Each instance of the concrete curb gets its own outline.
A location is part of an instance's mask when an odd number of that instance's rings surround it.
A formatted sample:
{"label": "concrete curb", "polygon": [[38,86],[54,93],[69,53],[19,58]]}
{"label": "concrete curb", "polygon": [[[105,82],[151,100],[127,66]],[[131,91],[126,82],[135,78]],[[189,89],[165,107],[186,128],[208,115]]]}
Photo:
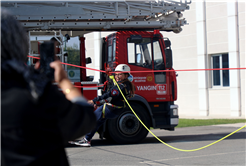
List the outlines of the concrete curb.
{"label": "concrete curb", "polygon": [[239,128],[244,126],[245,124],[246,126],[246,123],[236,123],[234,124],[225,124],[213,125],[211,126],[224,127],[232,127]]}

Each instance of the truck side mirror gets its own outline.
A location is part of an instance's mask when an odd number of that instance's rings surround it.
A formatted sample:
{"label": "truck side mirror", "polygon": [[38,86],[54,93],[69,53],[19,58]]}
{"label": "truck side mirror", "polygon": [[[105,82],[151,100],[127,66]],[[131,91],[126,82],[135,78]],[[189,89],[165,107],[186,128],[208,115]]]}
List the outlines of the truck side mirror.
{"label": "truck side mirror", "polygon": [[89,57],[87,58],[86,59],[86,64],[92,63],[91,58]]}
{"label": "truck side mirror", "polygon": [[166,61],[166,69],[172,69],[173,64],[172,57],[172,50],[170,49],[165,49]]}
{"label": "truck side mirror", "polygon": [[171,42],[172,41],[168,40],[163,41],[165,42],[165,47],[167,48],[171,46]]}

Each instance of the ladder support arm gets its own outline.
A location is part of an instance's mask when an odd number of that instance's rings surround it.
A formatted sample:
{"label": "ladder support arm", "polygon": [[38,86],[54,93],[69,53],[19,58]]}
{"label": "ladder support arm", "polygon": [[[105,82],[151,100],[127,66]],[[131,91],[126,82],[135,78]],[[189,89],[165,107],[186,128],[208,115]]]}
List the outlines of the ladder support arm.
{"label": "ladder support arm", "polygon": [[64,30],[78,30],[103,31],[122,30],[126,29],[131,30],[150,30],[157,29],[165,31],[172,31],[177,32],[182,30],[181,26],[187,24],[186,20],[173,15],[173,13],[180,13],[190,9],[188,5],[192,2],[182,2],[182,0],[178,2],[169,0],[162,0],[156,1],[152,0],[146,1],[134,1],[121,0],[117,1],[81,1],[83,2],[75,1],[62,2],[56,1],[51,1],[47,2],[39,1],[2,1],[1,5],[11,11],[18,21],[22,22],[23,26],[30,30],[57,30],[58,28]]}

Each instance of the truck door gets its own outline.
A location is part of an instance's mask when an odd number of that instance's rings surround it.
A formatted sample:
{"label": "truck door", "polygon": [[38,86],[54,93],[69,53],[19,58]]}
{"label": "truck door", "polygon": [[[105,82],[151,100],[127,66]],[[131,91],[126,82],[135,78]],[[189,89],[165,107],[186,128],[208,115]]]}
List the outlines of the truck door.
{"label": "truck door", "polygon": [[143,97],[149,102],[153,101],[151,100],[157,100],[155,99],[156,93],[156,89],[154,80],[152,52],[153,52],[152,44],[152,40],[151,36],[132,35],[131,37],[127,38],[127,45],[128,63],[131,69],[131,71],[140,71],[132,73],[132,79],[134,84],[136,88],[136,94],[137,94]]}
{"label": "truck door", "polygon": [[151,34],[149,37],[145,36],[136,35],[127,39],[127,41],[128,63],[132,71],[140,71],[136,73],[132,73],[133,82],[136,87],[136,94],[138,94],[145,98],[149,102],[167,101],[168,89],[167,85],[166,72],[153,72],[156,70],[165,70],[164,60],[163,53],[161,49],[161,45],[158,37],[153,37]]}

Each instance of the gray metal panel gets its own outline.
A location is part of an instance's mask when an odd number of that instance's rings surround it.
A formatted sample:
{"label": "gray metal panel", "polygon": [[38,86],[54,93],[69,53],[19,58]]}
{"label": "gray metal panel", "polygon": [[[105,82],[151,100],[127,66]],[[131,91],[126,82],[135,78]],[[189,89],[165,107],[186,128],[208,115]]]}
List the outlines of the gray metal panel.
{"label": "gray metal panel", "polygon": [[97,1],[89,0],[1,0],[2,3],[59,3],[74,2],[84,2],[82,3],[87,2],[125,2],[125,0],[95,0]]}
{"label": "gray metal panel", "polygon": [[106,22],[102,21],[98,22],[22,22],[23,27],[28,27],[29,29],[38,30],[47,30],[45,29],[54,30],[60,29],[65,30],[101,30],[99,31],[108,30],[114,30],[135,29],[146,29],[146,30],[150,29],[154,29],[167,30],[165,31],[172,30],[181,30],[180,26],[178,25],[182,25],[186,23],[186,21],[182,20],[180,21],[159,21],[161,22],[153,21],[141,21],[121,22],[112,22],[110,21]]}
{"label": "gray metal panel", "polygon": [[64,2],[54,1],[49,2],[37,1],[2,1],[1,5],[11,11],[15,15],[16,19],[21,21],[26,28],[31,29],[55,29],[60,28],[72,30],[80,30],[85,29],[90,30],[90,29],[99,31],[104,30],[131,29],[143,29],[141,30],[157,29],[169,31],[172,30],[178,32],[182,29],[180,27],[186,24],[185,20],[180,18],[176,12],[181,12],[189,9],[190,2],[185,1],[175,2],[170,0],[168,1],[157,1],[159,2],[153,1],[112,1],[81,1],[83,2],[75,1]]}

